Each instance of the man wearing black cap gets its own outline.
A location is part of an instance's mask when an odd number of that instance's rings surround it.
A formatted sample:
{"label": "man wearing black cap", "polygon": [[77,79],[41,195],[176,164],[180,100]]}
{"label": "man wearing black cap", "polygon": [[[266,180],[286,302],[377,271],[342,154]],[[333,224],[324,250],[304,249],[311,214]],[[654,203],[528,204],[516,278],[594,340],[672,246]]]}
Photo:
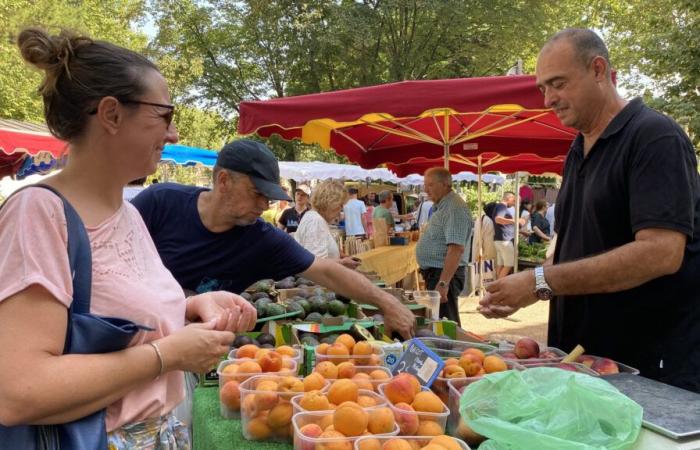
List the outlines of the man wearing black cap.
{"label": "man wearing black cap", "polygon": [[413,333],[414,315],[394,297],[372,285],[365,277],[332,261],[316,258],[286,233],[263,221],[259,216],[268,208],[270,200],[290,200],[279,184],[279,165],[272,152],[262,143],[244,139],[228,143],[219,154],[213,172],[213,189],[169,183],[161,183],[150,187],[137,196],[132,202],[140,212],[164,263],[184,289],[198,293],[213,290],[225,290],[238,293],[260,279],[281,279],[290,275],[299,274],[342,295],[376,305],[383,311],[387,328],[409,338]]}

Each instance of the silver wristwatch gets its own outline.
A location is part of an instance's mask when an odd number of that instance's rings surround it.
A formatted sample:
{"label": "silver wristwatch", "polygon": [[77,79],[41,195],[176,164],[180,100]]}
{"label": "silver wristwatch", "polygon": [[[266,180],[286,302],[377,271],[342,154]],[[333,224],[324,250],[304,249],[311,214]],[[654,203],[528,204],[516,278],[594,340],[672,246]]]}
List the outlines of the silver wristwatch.
{"label": "silver wristwatch", "polygon": [[535,279],[535,288],[534,293],[539,300],[550,300],[553,296],[553,292],[551,288],[546,281],[544,274],[544,266],[539,266],[534,269]]}

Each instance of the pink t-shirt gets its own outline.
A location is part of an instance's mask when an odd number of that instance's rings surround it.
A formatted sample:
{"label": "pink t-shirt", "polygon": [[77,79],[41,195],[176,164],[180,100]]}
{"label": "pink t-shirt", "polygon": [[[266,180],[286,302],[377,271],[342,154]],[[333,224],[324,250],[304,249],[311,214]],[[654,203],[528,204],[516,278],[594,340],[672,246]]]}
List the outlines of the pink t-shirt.
{"label": "pink t-shirt", "polygon": [[[139,331],[130,344],[137,345],[163,337],[183,327],[186,303],[183,291],[161,260],[139,213],[132,204],[125,202],[117,212],[98,226],[87,229],[92,251],[92,285],[91,312],[99,315],[125,318],[155,329],[151,332]],[[72,285],[68,258],[66,221],[61,200],[50,191],[40,188],[29,188],[10,198],[0,212],[0,242],[3,250],[0,254],[0,271],[3,275],[3,282],[0,288],[0,302],[36,283],[42,286],[68,308],[72,300]],[[127,424],[169,413],[184,397],[184,380],[182,371],[172,371],[157,379],[134,389],[123,398],[107,408],[106,426],[108,432]]]}

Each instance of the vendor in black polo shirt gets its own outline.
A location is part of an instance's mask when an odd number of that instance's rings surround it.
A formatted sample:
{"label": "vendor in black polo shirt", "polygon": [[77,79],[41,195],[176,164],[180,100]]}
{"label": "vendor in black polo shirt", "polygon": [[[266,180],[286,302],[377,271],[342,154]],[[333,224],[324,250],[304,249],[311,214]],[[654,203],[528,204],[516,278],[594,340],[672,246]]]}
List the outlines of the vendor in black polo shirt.
{"label": "vendor in black polo shirt", "polygon": [[562,123],[580,131],[569,152],[564,169],[562,188],[557,199],[555,230],[558,234],[553,264],[506,277],[489,285],[480,309],[488,317],[503,317],[537,301],[551,299],[549,326],[549,344],[570,352],[576,344],[582,344],[588,353],[612,358],[640,369],[642,375],[700,393],[700,182],[694,148],[683,130],[671,119],[649,108],[639,98],[628,102],[619,96],[612,81],[607,49],[601,39],[591,30],[567,29],[554,36],[541,50],[537,64],[537,82],[545,97],[545,104],[554,110]]}

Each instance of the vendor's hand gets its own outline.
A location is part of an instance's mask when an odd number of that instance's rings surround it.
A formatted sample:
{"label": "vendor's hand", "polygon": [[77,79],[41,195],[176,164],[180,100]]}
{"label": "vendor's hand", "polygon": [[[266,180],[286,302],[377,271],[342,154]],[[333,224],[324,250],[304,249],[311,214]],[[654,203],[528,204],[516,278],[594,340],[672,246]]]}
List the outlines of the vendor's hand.
{"label": "vendor's hand", "polygon": [[255,326],[257,318],[257,312],[254,306],[238,295],[225,291],[213,291],[188,298],[187,317],[197,319],[203,322],[207,322],[211,320],[216,320],[215,329],[236,332],[243,332],[252,330]]}
{"label": "vendor's hand", "polygon": [[395,332],[399,334],[405,339],[410,339],[414,336],[415,324],[415,316],[409,309],[395,298],[391,297],[392,301],[388,306],[382,309],[384,320],[385,334],[390,337]]}
{"label": "vendor's hand", "polygon": [[447,295],[449,290],[449,284],[444,286],[436,285],[435,290],[440,293],[440,303],[445,304],[443,303],[447,303],[448,299]]}
{"label": "vendor's hand", "polygon": [[165,371],[180,370],[201,373],[209,371],[218,364],[222,356],[228,353],[235,335],[229,331],[215,331],[216,319],[207,322],[191,324],[170,335],[155,341],[158,345],[163,359],[163,364]]}
{"label": "vendor's hand", "polygon": [[512,314],[520,308],[526,307],[538,301],[534,293],[535,287],[534,273],[530,270],[516,273],[487,284],[485,288],[487,292],[484,297],[480,302],[482,313],[485,315],[489,314],[495,317],[502,317]]}
{"label": "vendor's hand", "polygon": [[355,270],[358,266],[362,264],[362,262],[351,257],[344,257],[339,260],[339,263],[348,268],[352,270]]}

